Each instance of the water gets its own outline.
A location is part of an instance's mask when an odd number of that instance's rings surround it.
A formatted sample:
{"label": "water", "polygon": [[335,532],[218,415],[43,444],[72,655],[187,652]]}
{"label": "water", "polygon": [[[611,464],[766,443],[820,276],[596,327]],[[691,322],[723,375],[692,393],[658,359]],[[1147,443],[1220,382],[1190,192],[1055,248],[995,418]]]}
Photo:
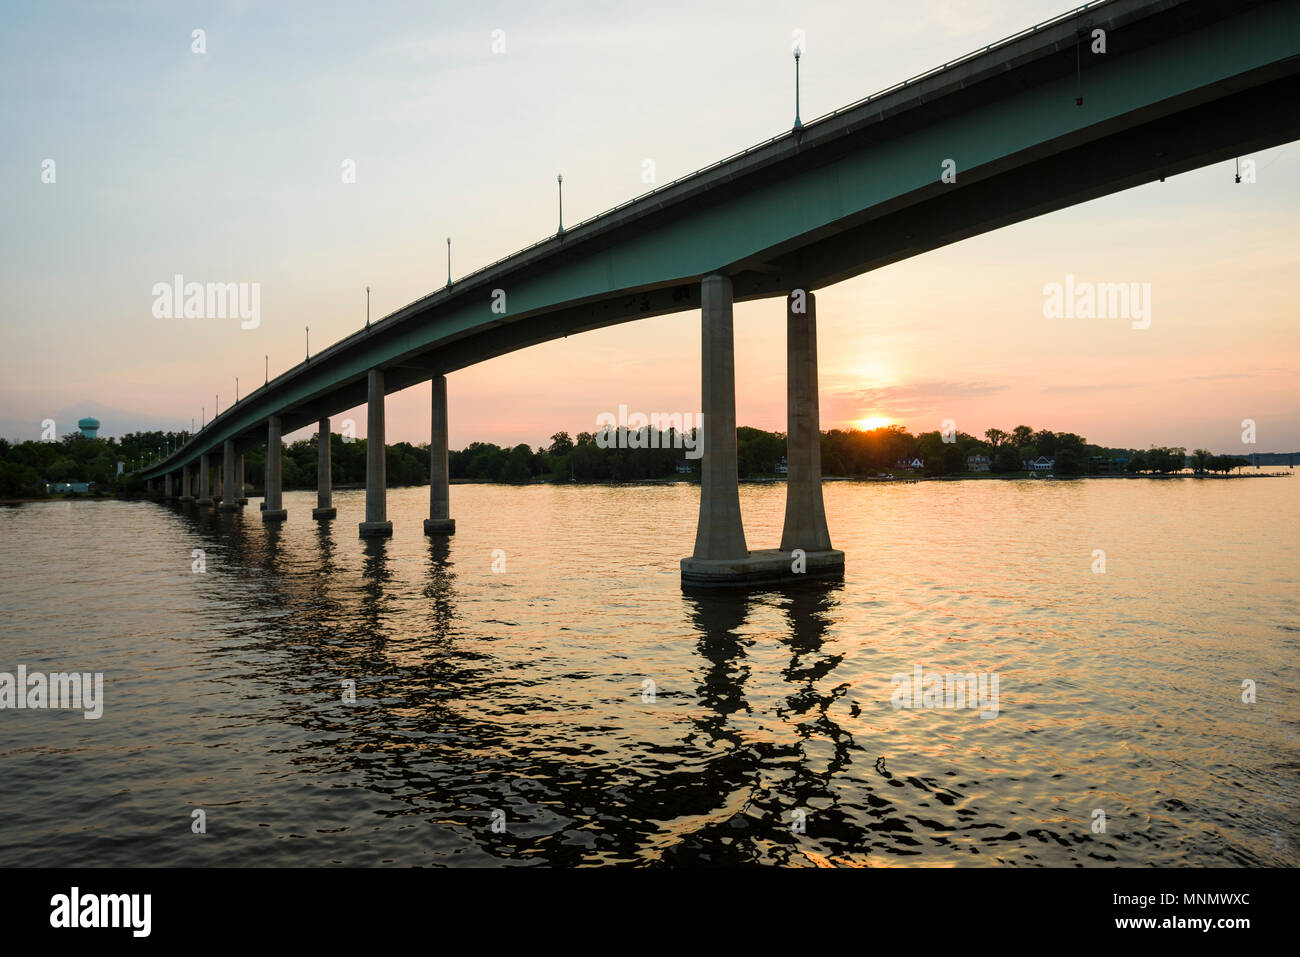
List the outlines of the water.
{"label": "water", "polygon": [[[1296,479],[1097,480],[825,485],[832,539],[848,556],[843,584],[702,600],[681,594],[677,561],[692,547],[699,491],[693,487],[452,487],[456,536],[432,543],[421,535],[428,489],[389,490],[393,540],[361,542],[362,492],[338,492],[333,525],[309,520],[315,493],[286,493],[289,520],[279,532],[262,527],[256,501],[237,517],[146,503],[42,503],[0,509],[0,671],[104,671],[104,717],[90,722],[74,711],[0,710],[0,865],[515,865],[767,863],[801,865],[1290,865],[1300,863],[1295,822],[1300,783]],[[999,675],[999,715],[990,721],[974,710],[893,708],[891,675],[923,668]],[[782,486],[741,487],[750,547],[776,545],[785,502]],[[1242,680],[1256,681],[1257,703],[1242,703]],[[192,834],[193,810],[205,811],[207,833]],[[356,704],[343,703],[343,680],[356,681]],[[205,551],[206,572],[192,572],[192,549]],[[1094,549],[1105,550],[1106,573],[1094,573]]]}

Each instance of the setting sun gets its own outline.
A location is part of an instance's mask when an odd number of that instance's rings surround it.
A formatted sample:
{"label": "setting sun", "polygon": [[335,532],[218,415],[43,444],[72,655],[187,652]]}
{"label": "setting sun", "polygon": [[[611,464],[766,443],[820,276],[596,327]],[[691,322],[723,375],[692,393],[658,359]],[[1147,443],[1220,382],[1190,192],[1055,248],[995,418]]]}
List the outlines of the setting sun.
{"label": "setting sun", "polygon": [[857,420],[851,424],[856,428],[864,431],[868,431],[888,426],[894,424],[891,418],[880,416],[872,416]]}

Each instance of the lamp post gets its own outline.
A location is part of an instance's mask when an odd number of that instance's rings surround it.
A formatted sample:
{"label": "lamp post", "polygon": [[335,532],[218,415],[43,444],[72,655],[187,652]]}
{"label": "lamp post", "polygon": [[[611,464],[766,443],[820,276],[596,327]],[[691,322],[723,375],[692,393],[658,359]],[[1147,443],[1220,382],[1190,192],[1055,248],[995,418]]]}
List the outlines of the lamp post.
{"label": "lamp post", "polygon": [[447,244],[447,286],[451,286],[451,238],[448,236],[446,240]]}
{"label": "lamp post", "polygon": [[306,357],[305,361],[309,361],[310,357],[309,334],[309,326],[305,326],[306,344]]}
{"label": "lamp post", "polygon": [[562,174],[557,174],[558,199],[559,203],[559,226],[557,235],[562,235],[564,231],[563,225],[562,208]]}
{"label": "lamp post", "polygon": [[793,51],[796,69],[796,114],[793,127],[794,131],[802,128],[802,125],[799,114],[799,63],[801,55],[801,51],[800,47],[796,45]]}
{"label": "lamp post", "polygon": [[367,284],[366,289],[366,328],[370,328],[370,288]]}
{"label": "lamp post", "polygon": [[239,380],[237,376],[235,379],[235,403],[237,406],[239,399]]}
{"label": "lamp post", "polygon": [[264,355],[265,365],[265,380],[264,385],[269,383],[269,354]]}

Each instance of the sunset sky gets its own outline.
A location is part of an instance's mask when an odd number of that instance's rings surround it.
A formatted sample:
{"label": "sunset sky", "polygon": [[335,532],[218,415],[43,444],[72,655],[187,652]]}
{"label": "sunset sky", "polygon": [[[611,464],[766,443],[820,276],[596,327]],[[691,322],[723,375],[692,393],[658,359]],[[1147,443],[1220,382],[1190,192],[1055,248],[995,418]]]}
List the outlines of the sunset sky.
{"label": "sunset sky", "polygon": [[[755,3],[613,3],[504,5],[358,4],[40,4],[11,9],[0,42],[0,199],[5,213],[0,235],[0,436],[36,439],[43,418],[102,409],[106,435],[147,427],[189,428],[191,418],[261,384],[265,354],[273,376],[302,359],[307,324],[314,353],[364,324],[366,284],[376,319],[446,283],[446,236],[453,239],[453,276],[461,276],[548,235],[556,229],[556,173],[563,173],[565,221],[570,225],[643,192],[647,159],[659,185],[790,127],[793,111],[792,30],[805,31],[801,110],[804,121],[1068,9],[1058,2]],[[951,417],[967,433],[1023,425],[1077,432],[1105,446],[1183,445],[1223,452],[1298,450],[1300,148],[1294,144],[1254,155],[1258,182],[1235,185],[1230,162],[1138,188],[937,250],[818,292],[822,429],[893,421],[922,432]],[[544,445],[552,432],[592,430],[603,411],[698,412],[700,401],[699,313],[649,319],[549,343],[449,375],[451,447],[475,440]],[[738,423],[785,430],[785,331],[782,299],[736,307]],[[153,318],[151,287],[179,273],[192,280],[261,283],[261,327],[242,331],[236,321]],[[1134,330],[1126,319],[1044,319],[1043,286],[1072,274],[1079,280],[1151,283],[1151,328]],[[388,440],[428,441],[428,384],[388,399]],[[1241,446],[1242,419],[1257,422],[1258,446]],[[56,183],[42,183],[43,160],[56,161]],[[356,161],[356,183],[341,182],[343,161]],[[192,53],[194,29],[206,31],[206,53]],[[364,436],[364,409],[349,416]]]}

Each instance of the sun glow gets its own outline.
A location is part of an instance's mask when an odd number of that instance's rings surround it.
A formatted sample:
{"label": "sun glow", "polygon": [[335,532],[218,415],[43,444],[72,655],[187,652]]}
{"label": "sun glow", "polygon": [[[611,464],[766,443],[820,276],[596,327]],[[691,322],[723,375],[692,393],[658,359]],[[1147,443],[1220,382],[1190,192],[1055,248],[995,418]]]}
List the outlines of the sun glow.
{"label": "sun glow", "polygon": [[881,416],[871,416],[857,420],[852,423],[853,427],[860,430],[868,431],[894,424],[893,420],[887,417]]}

